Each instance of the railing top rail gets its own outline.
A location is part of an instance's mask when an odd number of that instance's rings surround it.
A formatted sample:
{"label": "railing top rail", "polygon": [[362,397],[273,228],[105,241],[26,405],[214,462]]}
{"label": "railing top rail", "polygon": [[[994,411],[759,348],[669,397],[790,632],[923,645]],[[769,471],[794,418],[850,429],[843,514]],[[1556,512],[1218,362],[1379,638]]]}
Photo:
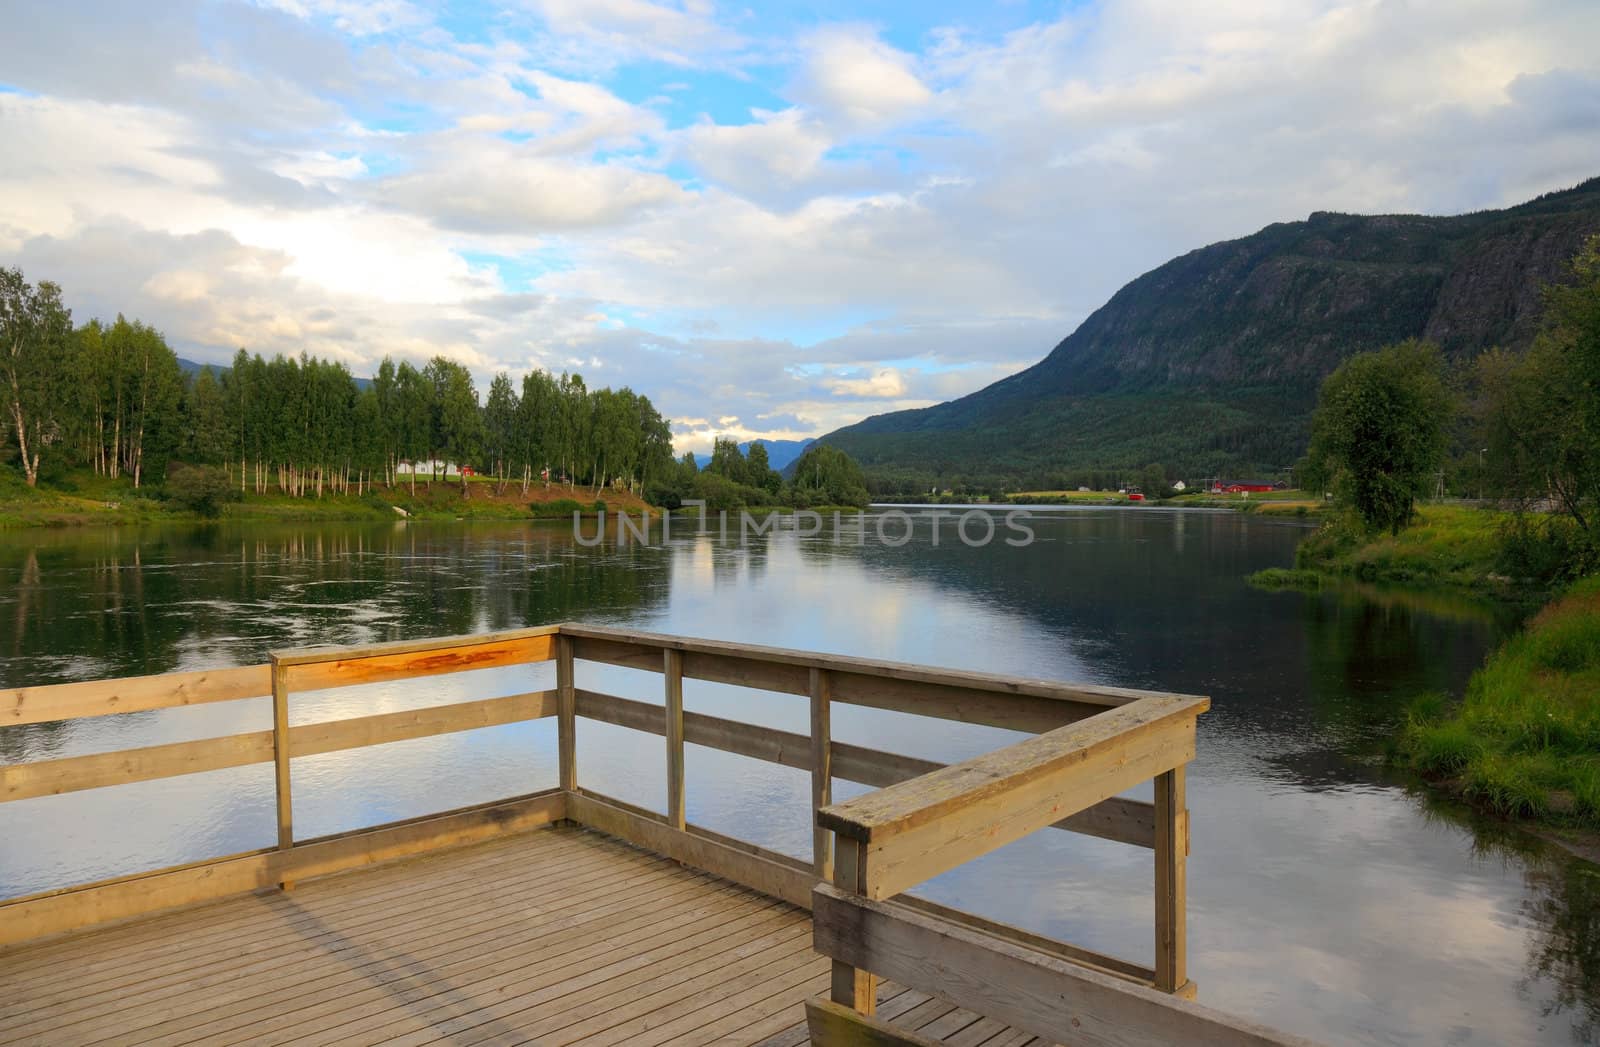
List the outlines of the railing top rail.
{"label": "railing top rail", "polygon": [[1108,756],[1110,750],[1127,743],[1132,736],[1186,720],[1192,721],[1210,706],[1208,697],[1153,696],[1091,717],[1001,749],[818,810],[818,824],[848,837],[871,843],[926,825],[946,815],[1004,799],[1033,783],[1089,764],[1091,758]]}
{"label": "railing top rail", "polygon": [[288,667],[319,664],[337,661],[344,662],[459,648],[480,646],[558,634],[562,627],[558,624],[520,629],[392,642],[358,646],[334,646],[324,645],[271,651],[268,656],[279,666]]}
{"label": "railing top rail", "polygon": [[974,690],[1063,700],[1112,708],[1150,697],[1193,698],[1197,696],[1097,685],[1071,683],[966,670],[944,668],[843,655],[818,653],[746,643],[710,640],[611,627],[566,623],[559,627],[563,636],[636,644],[685,652],[748,659],[803,668],[811,668]]}

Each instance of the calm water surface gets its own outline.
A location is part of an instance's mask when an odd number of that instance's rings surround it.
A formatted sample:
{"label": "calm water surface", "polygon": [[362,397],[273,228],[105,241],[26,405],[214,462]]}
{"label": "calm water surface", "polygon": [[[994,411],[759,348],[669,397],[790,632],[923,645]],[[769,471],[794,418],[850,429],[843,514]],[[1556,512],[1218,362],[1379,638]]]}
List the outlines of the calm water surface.
{"label": "calm water surface", "polygon": [[[1304,527],[1228,514],[1137,509],[1040,513],[1033,546],[966,548],[946,521],[936,542],[926,519],[906,546],[856,545],[853,532],[728,541],[676,532],[672,547],[581,548],[564,525],[267,525],[0,533],[0,687],[259,662],[269,649],[319,643],[353,644],[574,620],[1005,673],[1210,694],[1189,779],[1193,848],[1189,869],[1190,970],[1205,1003],[1335,1043],[1593,1043],[1600,1030],[1600,869],[1435,805],[1383,769],[1380,753],[1408,698],[1426,690],[1457,692],[1507,626],[1486,609],[1444,600],[1355,591],[1311,595],[1252,591],[1241,578],[1260,567],[1289,564]],[[270,764],[0,805],[0,894],[9,896],[271,844],[275,831]],[[553,719],[296,760],[295,826],[301,836],[333,832],[555,785]],[[1150,963],[1153,876],[1149,851],[1046,831],[932,882],[921,893],[1093,948]],[[800,856],[809,856],[808,777],[791,770],[690,746],[687,764],[690,820]],[[251,701],[0,730],[0,761],[37,760],[269,727],[267,701]],[[294,721],[306,722],[549,687],[549,665],[295,695]],[[660,810],[665,770],[661,739],[581,720],[578,753],[582,784]],[[833,714],[839,739],[946,761],[989,750],[1014,734],[840,705]],[[805,700],[686,681],[687,707],[797,731],[808,729]],[[659,702],[660,676],[579,664],[579,685]]]}

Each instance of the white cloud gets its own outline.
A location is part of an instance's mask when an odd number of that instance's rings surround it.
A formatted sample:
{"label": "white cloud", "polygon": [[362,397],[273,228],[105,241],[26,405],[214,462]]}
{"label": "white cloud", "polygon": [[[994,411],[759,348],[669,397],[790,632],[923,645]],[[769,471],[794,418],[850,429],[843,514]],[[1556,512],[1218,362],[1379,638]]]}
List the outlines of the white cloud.
{"label": "white cloud", "polygon": [[858,26],[834,26],[811,35],[802,43],[808,59],[799,90],[821,111],[853,125],[874,125],[903,118],[927,103],[933,95],[916,74],[913,57],[884,44],[869,28]]}
{"label": "white cloud", "polygon": [[[1600,6],[1576,0],[1475,0],[1405,6],[1359,0],[1193,3],[1176,0],[1110,0],[990,37],[932,26],[922,38],[851,24],[772,31],[756,13],[640,0],[537,0],[493,13],[470,39],[431,23],[424,5],[382,0],[281,0],[249,6],[181,1],[144,9],[116,3],[41,9],[0,36],[0,82],[26,93],[0,96],[0,261],[61,282],[80,319],[123,311],[156,322],[191,356],[220,360],[237,348],[326,354],[367,370],[384,354],[452,354],[478,369],[581,366],[592,382],[629,384],[657,399],[688,444],[707,447],[714,433],[789,438],[963,394],[1033,362],[1129,278],[1191,248],[1320,209],[1454,211],[1507,204],[1594,175],[1600,128]],[[645,82],[670,63],[672,81],[642,88],[618,71],[637,61]],[[749,103],[727,115],[743,84]]]}

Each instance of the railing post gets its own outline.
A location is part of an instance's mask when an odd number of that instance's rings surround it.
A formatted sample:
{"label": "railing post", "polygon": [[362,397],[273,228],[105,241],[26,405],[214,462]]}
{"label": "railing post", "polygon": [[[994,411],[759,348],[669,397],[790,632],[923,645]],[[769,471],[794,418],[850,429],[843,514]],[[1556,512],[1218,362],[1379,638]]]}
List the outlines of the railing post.
{"label": "railing post", "polygon": [[827,881],[833,878],[833,862],[831,850],[832,833],[816,824],[816,811],[831,804],[831,685],[827,672],[813,667],[810,671],[810,720],[812,779],[812,805],[814,872],[819,881]]}
{"label": "railing post", "polygon": [[682,652],[669,648],[664,650],[665,724],[665,735],[667,751],[667,796],[666,813],[669,824],[680,831],[686,828],[684,780],[684,736],[683,717]]}
{"label": "railing post", "polygon": [[1181,991],[1188,981],[1186,970],[1186,861],[1188,849],[1188,814],[1186,804],[1185,767],[1181,765],[1154,778],[1155,856],[1155,988],[1169,993]]}
{"label": "railing post", "polygon": [[[878,979],[871,973],[835,959],[832,963],[831,999],[834,1003],[852,1008],[859,1014],[870,1016],[875,1014]],[[838,889],[860,895],[865,893],[866,871],[866,845],[860,841],[835,834],[833,883]]]}
{"label": "railing post", "polygon": [[575,733],[576,707],[572,639],[564,635],[558,635],[556,643],[557,662],[558,750],[559,784],[561,789],[568,792],[576,792]]}
{"label": "railing post", "polygon": [[[270,656],[273,715],[273,730],[278,840],[278,850],[286,852],[294,846],[291,779],[290,727],[288,705],[288,667],[281,664],[277,653]],[[280,889],[288,891],[293,888],[293,880],[284,879],[279,882]]]}

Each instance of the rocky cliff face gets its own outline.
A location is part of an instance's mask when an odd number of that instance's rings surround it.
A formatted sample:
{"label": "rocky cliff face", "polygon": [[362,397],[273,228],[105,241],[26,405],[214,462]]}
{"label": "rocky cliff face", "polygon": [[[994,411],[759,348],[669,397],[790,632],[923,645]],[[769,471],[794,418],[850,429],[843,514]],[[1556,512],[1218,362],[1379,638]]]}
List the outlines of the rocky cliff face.
{"label": "rocky cliff face", "polygon": [[[925,465],[931,451],[904,437],[921,431],[1009,433],[1023,443],[1006,457],[1021,468],[1136,464],[1134,447],[1084,447],[1065,456],[1050,417],[1092,418],[1095,399],[1115,398],[1123,411],[1129,398],[1185,398],[1198,405],[1238,401],[1245,390],[1254,403],[1242,425],[1270,435],[1238,441],[1234,451],[1178,439],[1161,460],[1201,459],[1210,465],[1242,464],[1237,455],[1254,453],[1258,464],[1284,464],[1296,457],[1316,384],[1350,354],[1414,337],[1436,341],[1451,359],[1464,359],[1492,346],[1526,347],[1538,326],[1541,286],[1557,279],[1586,236],[1600,233],[1600,178],[1510,209],[1447,217],[1404,215],[1364,216],[1317,212],[1301,222],[1275,224],[1242,239],[1207,246],[1173,260],[1125,286],[1035,366],[960,400],[923,410],[879,415],[825,437],[881,471]],[[995,464],[958,442],[941,448],[945,466],[974,475],[996,475]],[[1091,461],[1078,456],[1093,449],[1104,457]]]}

